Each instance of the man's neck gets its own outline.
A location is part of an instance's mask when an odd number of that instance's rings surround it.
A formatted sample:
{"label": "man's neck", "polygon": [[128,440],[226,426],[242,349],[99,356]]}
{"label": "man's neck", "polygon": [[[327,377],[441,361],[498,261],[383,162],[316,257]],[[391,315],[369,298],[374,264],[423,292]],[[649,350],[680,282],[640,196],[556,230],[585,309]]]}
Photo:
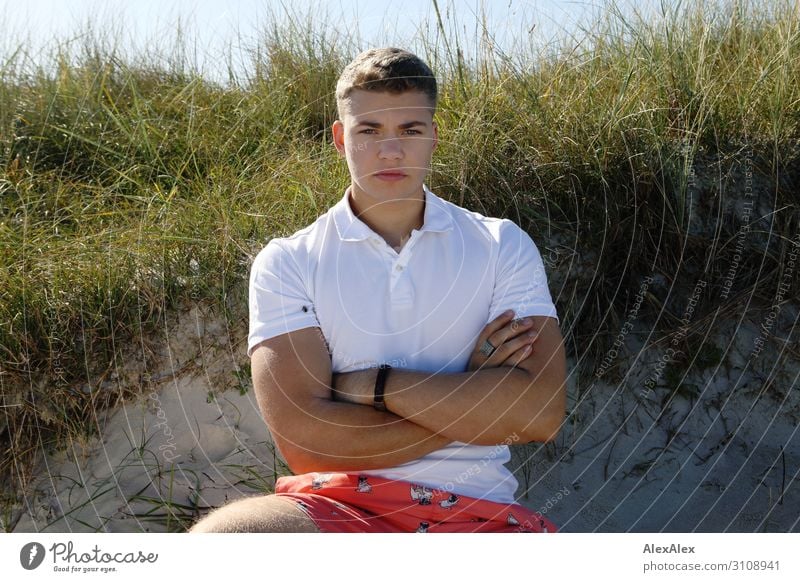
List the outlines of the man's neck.
{"label": "man's neck", "polygon": [[355,197],[351,186],[348,196],[348,201],[353,212],[357,217],[378,234],[392,247],[399,252],[410,237],[412,231],[421,228],[424,222],[424,215],[425,205],[424,190],[421,190],[420,198],[409,198],[385,202],[378,204],[366,204],[356,195]]}

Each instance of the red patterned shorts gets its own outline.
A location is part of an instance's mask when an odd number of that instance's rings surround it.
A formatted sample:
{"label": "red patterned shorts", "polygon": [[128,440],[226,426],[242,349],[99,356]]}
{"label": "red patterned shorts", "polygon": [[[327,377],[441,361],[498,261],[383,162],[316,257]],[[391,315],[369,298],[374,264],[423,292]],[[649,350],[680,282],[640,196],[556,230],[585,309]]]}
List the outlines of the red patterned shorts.
{"label": "red patterned shorts", "polygon": [[444,490],[433,489],[405,481],[392,481],[373,476],[339,473],[309,473],[304,475],[281,477],[276,481],[275,495],[293,500],[315,523],[321,532],[370,532],[381,533],[426,532],[454,533],[467,532],[512,533],[546,533],[558,531],[556,526],[545,517],[520,505],[498,503],[455,494]]}

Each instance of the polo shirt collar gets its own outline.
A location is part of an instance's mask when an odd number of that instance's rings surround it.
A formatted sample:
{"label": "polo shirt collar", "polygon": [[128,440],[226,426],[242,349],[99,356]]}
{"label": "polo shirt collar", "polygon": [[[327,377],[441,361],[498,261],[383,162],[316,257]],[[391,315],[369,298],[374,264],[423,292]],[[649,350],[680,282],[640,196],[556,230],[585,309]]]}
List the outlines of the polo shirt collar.
{"label": "polo shirt collar", "polygon": [[[359,241],[373,238],[376,233],[354,214],[348,200],[350,189],[349,186],[342,199],[332,208],[334,221],[341,241]],[[423,185],[425,197],[425,211],[421,232],[445,232],[453,229],[453,218],[443,200],[430,191],[427,186]]]}

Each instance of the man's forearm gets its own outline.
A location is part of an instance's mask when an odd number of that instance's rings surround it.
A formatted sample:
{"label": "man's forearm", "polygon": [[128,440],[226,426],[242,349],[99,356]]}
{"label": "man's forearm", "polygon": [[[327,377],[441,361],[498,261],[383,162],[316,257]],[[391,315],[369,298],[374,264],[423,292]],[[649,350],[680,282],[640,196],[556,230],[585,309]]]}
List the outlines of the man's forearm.
{"label": "man's forearm", "polygon": [[313,397],[304,408],[307,414],[303,416],[304,421],[296,423],[291,435],[282,435],[280,447],[291,469],[296,473],[315,471],[351,471],[392,467],[414,460],[449,444],[452,440],[391,413],[380,412],[372,408],[344,402],[337,402]]}
{"label": "man's forearm", "polygon": [[[525,370],[508,367],[500,367],[471,372],[444,374],[434,374],[395,369],[389,373],[385,391],[385,402],[388,410],[401,417],[452,440],[484,445],[501,443],[510,437],[531,440],[545,440],[555,418],[563,414],[562,387],[544,380],[535,382]],[[374,381],[376,370],[365,370],[346,374],[343,380],[350,385],[348,392],[365,395],[369,393],[369,383]],[[369,405],[369,396],[362,396],[360,404]]]}

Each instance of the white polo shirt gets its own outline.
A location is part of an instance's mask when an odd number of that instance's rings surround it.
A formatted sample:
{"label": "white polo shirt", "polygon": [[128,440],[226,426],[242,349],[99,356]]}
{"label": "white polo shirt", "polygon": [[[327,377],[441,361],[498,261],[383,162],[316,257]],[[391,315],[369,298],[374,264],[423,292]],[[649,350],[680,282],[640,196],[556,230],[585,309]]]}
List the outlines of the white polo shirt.
{"label": "white polo shirt", "polygon": [[[511,220],[484,217],[441,199],[425,187],[424,225],[413,232],[399,254],[354,214],[349,203],[349,188],[341,200],[309,226],[286,238],[272,239],[257,256],[251,269],[249,295],[250,323],[248,355],[261,341],[306,327],[320,327],[331,353],[333,373],[361,370],[385,363],[397,368],[436,373],[465,372],[478,335],[485,325],[507,309],[514,309],[517,318],[532,315],[558,317],[550,295],[540,254],[530,237]],[[421,458],[393,468],[357,472],[408,481],[458,494],[513,504],[518,482],[504,465],[511,459],[507,445],[479,446],[456,442]]]}

